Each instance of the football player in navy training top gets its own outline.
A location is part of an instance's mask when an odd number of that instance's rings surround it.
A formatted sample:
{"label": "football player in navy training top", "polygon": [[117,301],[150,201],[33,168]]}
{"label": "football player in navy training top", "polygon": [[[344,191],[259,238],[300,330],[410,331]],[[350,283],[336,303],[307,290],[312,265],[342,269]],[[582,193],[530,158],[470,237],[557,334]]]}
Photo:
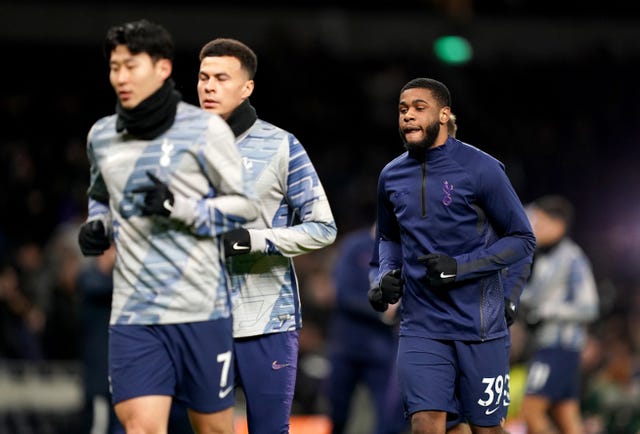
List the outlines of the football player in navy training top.
{"label": "football player in navy training top", "polygon": [[483,151],[448,135],[447,124],[451,111],[451,98],[448,88],[441,82],[428,78],[416,78],[401,89],[399,105],[399,127],[407,151],[386,165],[381,172],[378,184],[379,273],[375,281],[383,302],[393,303],[402,298],[398,356],[398,374],[405,410],[411,416],[412,433],[445,433],[447,414],[460,412],[474,433],[502,433],[501,420],[504,415],[503,401],[507,395],[505,368],[508,364],[508,331],[505,310],[504,270],[532,255],[535,245],[535,238],[523,207],[500,162]]}

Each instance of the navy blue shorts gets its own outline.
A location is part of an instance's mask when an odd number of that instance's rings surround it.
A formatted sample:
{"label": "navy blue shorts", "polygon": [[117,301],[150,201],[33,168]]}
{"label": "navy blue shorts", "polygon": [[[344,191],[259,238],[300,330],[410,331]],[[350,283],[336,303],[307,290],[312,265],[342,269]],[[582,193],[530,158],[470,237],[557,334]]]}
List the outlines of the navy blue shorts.
{"label": "navy blue shorts", "polygon": [[232,407],[234,403],[233,381],[234,375],[232,325],[231,317],[217,320],[190,323],[157,325],[113,325],[109,327],[109,377],[113,404],[136,397],[148,395],[162,395],[173,396],[187,407],[201,413],[213,413]]}
{"label": "navy blue shorts", "polygon": [[541,349],[533,355],[529,367],[526,388],[526,394],[531,395],[539,395],[547,397],[551,402],[555,402],[570,399],[578,399],[579,395],[580,373],[579,375],[580,352],[558,348]]}
{"label": "navy blue shorts", "polygon": [[[501,418],[507,419],[509,404],[510,406],[510,355],[511,341],[510,336],[505,340],[505,347],[508,356],[504,374],[505,381],[504,382],[504,389],[502,407],[500,411],[502,414]],[[457,414],[448,414],[447,418],[446,429],[448,431],[460,423],[467,423],[466,419],[462,415],[462,411],[461,408]]]}
{"label": "navy blue shorts", "polygon": [[288,432],[291,409],[295,386],[299,343],[297,330],[287,332],[275,333],[252,337],[236,339],[234,344],[236,365],[236,385],[242,387],[245,395],[248,427],[251,433],[256,434]]}
{"label": "navy blue shorts", "polygon": [[482,426],[498,426],[504,414],[503,401],[507,393],[505,371],[508,365],[507,336],[489,341],[475,342],[446,341],[402,336],[399,341],[398,360],[398,375],[404,404],[408,415],[421,411],[446,411],[451,419],[462,413],[460,421],[465,420],[472,424]]}
{"label": "navy blue shorts", "polygon": [[505,380],[504,383],[504,387],[503,402],[502,403],[503,407],[501,411],[502,415],[502,418],[507,419],[509,404],[510,406],[510,364],[511,334],[505,338],[505,348],[507,355],[505,368],[504,372],[504,376]]}

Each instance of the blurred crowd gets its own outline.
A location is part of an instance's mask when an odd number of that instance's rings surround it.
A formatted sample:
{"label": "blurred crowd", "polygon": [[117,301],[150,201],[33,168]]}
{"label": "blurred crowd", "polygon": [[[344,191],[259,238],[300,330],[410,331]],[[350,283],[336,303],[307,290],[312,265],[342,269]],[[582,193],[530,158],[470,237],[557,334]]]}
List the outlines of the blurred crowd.
{"label": "blurred crowd", "polygon": [[[563,194],[575,203],[577,217],[573,237],[581,244],[593,262],[601,303],[600,319],[590,326],[589,341],[582,358],[583,386],[582,406],[590,433],[640,433],[640,221],[638,160],[640,136],[637,74],[638,59],[616,59],[613,54],[596,48],[586,59],[573,63],[518,65],[505,60],[501,65],[473,65],[456,69],[439,64],[431,58],[408,58],[392,53],[386,60],[339,56],[312,41],[300,43],[280,39],[257,49],[262,62],[255,80],[264,83],[253,102],[260,117],[291,130],[306,147],[322,179],[338,223],[339,237],[336,245],[295,259],[301,287],[304,326],[300,335],[300,365],[294,413],[326,413],[328,405],[324,387],[331,367],[327,354],[330,343],[329,328],[337,303],[332,271],[341,239],[352,231],[372,224],[377,176],[384,164],[403,150],[397,132],[397,99],[400,86],[415,76],[431,76],[447,83],[455,96],[452,110],[458,115],[458,138],[493,153],[503,161],[523,203],[548,192]],[[88,179],[85,138],[92,121],[113,112],[115,99],[104,83],[106,73],[96,47],[66,49],[64,68],[59,68],[62,48],[37,50],[38,62],[47,66],[46,79],[19,81],[21,71],[9,72],[11,87],[3,89],[0,100],[3,129],[0,135],[0,297],[0,361],[82,361],[87,354],[102,354],[107,334],[89,335],[87,319],[105,328],[110,296],[95,286],[96,277],[86,278],[86,273],[102,273],[110,267],[82,257],[76,242],[78,229],[85,216]],[[527,362],[528,330],[518,321],[512,331],[514,373]],[[196,71],[178,62],[175,79],[186,101],[195,102]],[[512,396],[513,418],[518,419],[518,385],[514,375]],[[34,46],[2,46],[8,54],[36,50]],[[178,60],[190,57],[192,53],[179,53]],[[72,82],[64,71],[75,71]]]}

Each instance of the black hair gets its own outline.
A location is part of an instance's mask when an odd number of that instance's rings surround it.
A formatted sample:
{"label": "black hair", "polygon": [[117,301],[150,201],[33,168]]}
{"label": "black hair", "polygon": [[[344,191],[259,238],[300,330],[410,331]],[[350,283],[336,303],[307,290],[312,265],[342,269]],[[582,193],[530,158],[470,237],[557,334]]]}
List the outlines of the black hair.
{"label": "black hair", "polygon": [[242,67],[248,74],[250,79],[253,79],[257,70],[257,57],[253,50],[243,43],[235,39],[227,38],[218,38],[209,42],[203,46],[200,52],[199,58],[201,61],[206,57],[210,57],[229,56],[237,58],[240,62]]}
{"label": "black hair", "polygon": [[547,195],[536,199],[533,203],[535,207],[552,217],[563,220],[567,227],[571,227],[574,216],[574,207],[567,199],[559,195]]}
{"label": "black hair", "polygon": [[414,78],[403,86],[400,93],[401,93],[408,89],[417,88],[422,88],[430,90],[438,103],[442,106],[451,107],[451,95],[448,88],[442,82],[429,78]]}
{"label": "black hair", "polygon": [[125,45],[132,54],[147,53],[153,60],[166,59],[173,60],[175,52],[175,47],[172,36],[163,26],[151,22],[145,19],[140,20],[113,26],[108,30],[105,40],[104,47],[104,56],[109,59],[113,50],[119,45]]}

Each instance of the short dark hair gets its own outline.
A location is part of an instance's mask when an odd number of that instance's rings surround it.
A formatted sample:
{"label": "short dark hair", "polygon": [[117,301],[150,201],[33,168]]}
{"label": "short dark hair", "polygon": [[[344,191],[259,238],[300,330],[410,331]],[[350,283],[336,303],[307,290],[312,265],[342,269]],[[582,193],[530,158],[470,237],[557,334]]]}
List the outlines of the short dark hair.
{"label": "short dark hair", "polygon": [[199,58],[201,62],[205,57],[210,57],[229,56],[237,58],[240,62],[242,67],[248,74],[250,79],[253,79],[257,71],[257,57],[253,50],[245,44],[235,39],[227,38],[217,38],[205,44],[200,51]]}
{"label": "short dark hair", "polygon": [[549,216],[563,220],[565,224],[569,227],[572,225],[574,217],[574,208],[570,201],[564,197],[559,195],[546,195],[536,199],[533,203],[534,207],[549,215]]}
{"label": "short dark hair", "polygon": [[105,39],[104,48],[105,59],[109,59],[113,50],[119,45],[125,45],[132,54],[147,53],[153,60],[166,59],[173,60],[175,53],[175,47],[172,36],[163,26],[149,21],[145,19],[129,22],[123,24],[112,26],[108,31]]}
{"label": "short dark hair", "polygon": [[441,82],[437,80],[429,78],[414,78],[403,86],[400,93],[401,93],[408,89],[417,88],[422,88],[430,90],[438,103],[442,106],[451,107],[451,95],[448,88]]}

